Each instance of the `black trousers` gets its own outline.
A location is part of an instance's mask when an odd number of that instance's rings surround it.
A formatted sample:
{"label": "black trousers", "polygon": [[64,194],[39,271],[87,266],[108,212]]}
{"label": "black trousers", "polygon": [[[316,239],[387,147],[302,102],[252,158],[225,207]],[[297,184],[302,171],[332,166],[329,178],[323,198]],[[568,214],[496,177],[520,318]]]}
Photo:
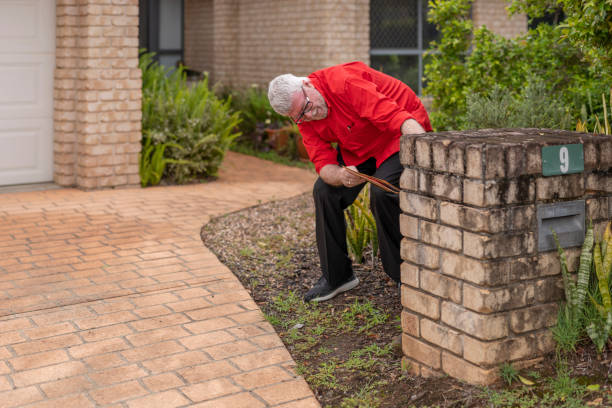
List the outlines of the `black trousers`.
{"label": "black trousers", "polygon": [[[329,185],[320,178],[315,182],[313,192],[316,216],[316,238],[322,272],[325,277],[332,286],[339,284],[352,275],[352,263],[348,255],[346,239],[346,225],[343,211],[352,204],[366,183],[350,188],[343,186],[336,187]],[[396,282],[400,282],[400,267],[401,263],[400,248],[401,235],[399,224],[400,209],[398,195],[387,192],[371,184],[370,197],[370,207],[375,218],[377,226],[380,253],[383,267],[388,276]],[[374,157],[356,167],[360,172],[386,180],[394,185],[399,187],[399,181],[403,168],[396,153],[383,162],[377,170]],[[338,161],[343,165],[342,156],[338,152]]]}

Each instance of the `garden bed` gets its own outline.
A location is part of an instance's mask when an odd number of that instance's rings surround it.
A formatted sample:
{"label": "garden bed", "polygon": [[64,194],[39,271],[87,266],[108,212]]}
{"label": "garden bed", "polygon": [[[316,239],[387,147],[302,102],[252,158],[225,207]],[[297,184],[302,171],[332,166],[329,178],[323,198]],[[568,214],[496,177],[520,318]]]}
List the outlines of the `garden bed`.
{"label": "garden bed", "polygon": [[612,406],[609,378],[612,368],[609,355],[597,356],[590,345],[582,347],[560,368],[554,355],[548,356],[539,364],[519,373],[525,378],[533,381],[536,385],[524,385],[510,368],[506,374],[514,380],[511,386],[500,384],[487,388],[471,386],[447,377],[425,379],[412,376],[401,366],[402,350],[399,342],[401,306],[397,288],[383,272],[379,261],[372,263],[371,254],[367,254],[364,265],[354,265],[355,272],[361,282],[358,287],[322,304],[303,304],[301,297],[321,275],[314,234],[314,207],[310,193],[287,200],[269,203],[214,219],[202,229],[202,241],[234,272],[273,325],[296,362],[298,372],[304,376],[323,407],[557,407]]}

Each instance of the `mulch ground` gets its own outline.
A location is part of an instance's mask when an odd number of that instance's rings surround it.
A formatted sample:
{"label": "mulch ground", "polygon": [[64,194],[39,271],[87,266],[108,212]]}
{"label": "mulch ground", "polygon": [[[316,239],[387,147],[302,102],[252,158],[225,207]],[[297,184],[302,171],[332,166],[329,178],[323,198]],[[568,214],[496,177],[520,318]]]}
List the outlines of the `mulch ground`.
{"label": "mulch ground", "polygon": [[[359,287],[321,304],[325,318],[321,318],[321,327],[305,327],[294,325],[292,320],[304,312],[296,301],[321,277],[314,233],[314,207],[310,193],[287,200],[268,203],[223,216],[213,220],[202,228],[202,240],[237,276],[272,323],[298,365],[298,371],[302,373],[324,407],[372,406],[377,407],[479,407],[490,406],[482,388],[467,385],[447,377],[425,379],[408,375],[401,365],[402,351],[397,339],[401,333],[400,320],[401,306],[397,288],[381,269],[380,261],[372,262],[371,254],[366,254],[366,263],[353,266],[360,281]],[[375,309],[388,315],[387,319],[368,330],[346,329],[325,325],[334,317],[352,308],[356,303],[369,302]],[[330,362],[346,362],[355,351],[373,345],[388,348],[389,354],[373,357],[377,363],[362,370],[350,370],[340,363],[326,378],[320,367],[329,367]],[[574,357],[573,366],[582,368],[584,376],[597,375],[606,379],[608,367],[602,359],[594,357],[592,349],[587,347]],[[553,357],[544,360],[537,369],[554,374]],[[279,301],[290,302],[292,298],[294,304],[280,312]],[[357,316],[357,324],[364,325],[372,316]],[[376,388],[375,392],[364,398],[365,390]]]}

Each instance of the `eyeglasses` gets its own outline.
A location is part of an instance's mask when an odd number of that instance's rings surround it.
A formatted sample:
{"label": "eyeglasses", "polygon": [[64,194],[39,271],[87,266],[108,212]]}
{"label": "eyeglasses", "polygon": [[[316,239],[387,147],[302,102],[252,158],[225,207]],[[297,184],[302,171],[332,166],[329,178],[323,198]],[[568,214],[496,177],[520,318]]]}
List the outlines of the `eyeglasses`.
{"label": "eyeglasses", "polygon": [[300,124],[304,122],[305,118],[304,119],[305,114],[309,112],[312,108],[313,104],[308,97],[303,87],[302,86],[302,91],[303,91],[306,102],[303,109],[302,110],[298,117],[293,121],[297,124]]}

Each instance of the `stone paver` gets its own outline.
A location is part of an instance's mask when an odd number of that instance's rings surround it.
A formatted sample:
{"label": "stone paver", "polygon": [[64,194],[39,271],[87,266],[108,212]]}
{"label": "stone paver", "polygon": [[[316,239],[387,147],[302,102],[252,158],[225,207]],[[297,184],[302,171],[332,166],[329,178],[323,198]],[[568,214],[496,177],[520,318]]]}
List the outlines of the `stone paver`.
{"label": "stone paver", "polygon": [[310,190],[315,177],[312,172],[278,165],[229,152],[216,181],[194,185],[85,192],[71,189],[0,194],[0,407],[149,407],[315,407],[320,406],[304,380],[295,374],[291,356],[240,282],[201,242],[200,229],[212,217],[268,201],[287,198]]}

